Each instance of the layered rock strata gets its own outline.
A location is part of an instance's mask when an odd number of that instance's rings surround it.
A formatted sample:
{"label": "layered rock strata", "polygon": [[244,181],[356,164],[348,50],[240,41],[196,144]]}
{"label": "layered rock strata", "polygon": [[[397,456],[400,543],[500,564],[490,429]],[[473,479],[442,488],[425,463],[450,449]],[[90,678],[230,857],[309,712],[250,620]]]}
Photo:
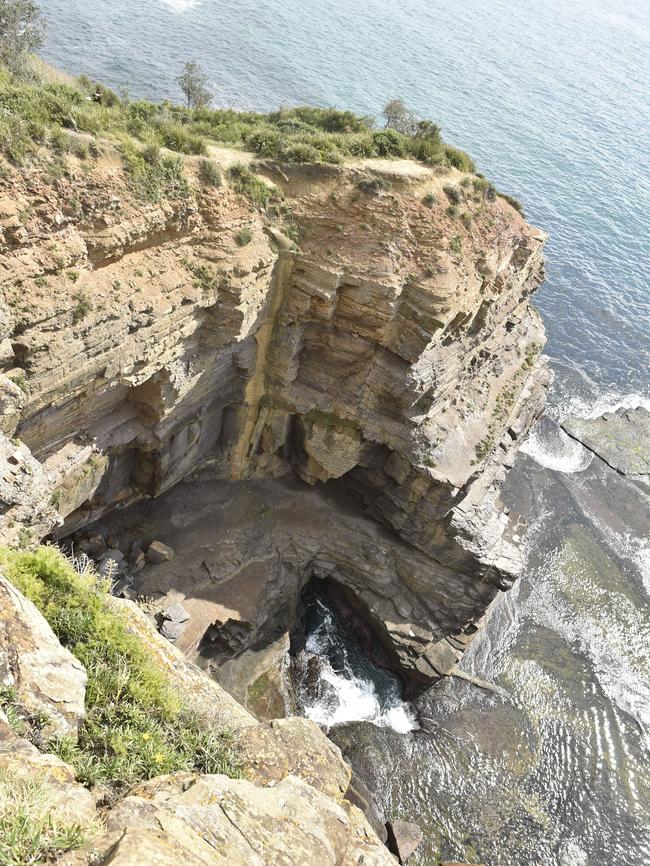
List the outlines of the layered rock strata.
{"label": "layered rock strata", "polygon": [[[219,188],[201,186],[195,160],[186,161],[194,186],[192,194],[148,205],[135,198],[116,152],[106,145],[100,158],[83,164],[70,155],[62,178],[48,174],[46,155],[38,167],[11,170],[0,182],[3,397],[3,461],[1,538],[27,544],[53,530],[63,536],[137,500],[159,496],[200,467],[219,485],[234,480],[291,475],[345,497],[374,533],[382,570],[369,568],[353,522],[329,516],[330,530],[301,561],[299,580],[326,576],[348,588],[362,612],[408,676],[424,686],[452,668],[498,590],[508,588],[520,570],[517,526],[500,505],[499,488],[523,436],[541,411],[548,374],[541,358],[544,329],[528,298],[543,279],[543,238],[503,199],[485,194],[485,185],[452,169],[447,176],[409,162],[368,161],[344,166],[252,166],[272,191],[271,204],[258,209],[226,182]],[[462,204],[449,207],[449,187]]]}

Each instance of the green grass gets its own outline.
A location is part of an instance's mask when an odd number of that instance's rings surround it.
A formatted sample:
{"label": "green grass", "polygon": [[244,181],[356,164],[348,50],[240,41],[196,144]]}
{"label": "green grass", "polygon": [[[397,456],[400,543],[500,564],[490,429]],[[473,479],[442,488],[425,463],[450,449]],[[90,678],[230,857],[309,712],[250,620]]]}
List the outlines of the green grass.
{"label": "green grass", "polygon": [[238,774],[238,764],[231,733],[220,728],[207,726],[185,706],[140,640],[129,632],[122,616],[108,604],[108,586],[93,573],[79,574],[55,547],[40,547],[34,552],[0,549],[0,562],[7,576],[42,612],[62,644],[74,654],[87,670],[86,717],[80,729],[78,743],[67,737],[51,742],[48,746],[74,767],[79,780],[88,786],[101,781],[121,787],[155,776],[180,770],[196,769],[203,772]]}
{"label": "green grass", "polygon": [[243,228],[237,233],[236,238],[237,245],[241,247],[248,245],[252,240],[253,236],[251,230],[247,228]]}
{"label": "green grass", "polygon": [[247,198],[253,205],[264,207],[273,199],[278,197],[278,194],[273,191],[270,187],[258,178],[249,168],[242,164],[237,164],[230,167],[228,171],[228,175],[235,191]]}
{"label": "green grass", "polygon": [[[28,83],[14,78],[3,68],[0,77],[0,151],[13,163],[20,164],[36,150],[39,143],[48,142],[59,153],[72,152],[82,160],[95,155],[100,151],[66,131],[90,133],[94,136],[130,138],[148,146],[163,147],[180,154],[205,154],[207,140],[242,149],[285,162],[312,163],[339,163],[345,158],[390,157],[411,157],[432,165],[454,166],[465,172],[474,172],[474,165],[466,153],[445,143],[436,124],[423,121],[415,135],[407,135],[392,129],[374,129],[374,120],[348,111],[304,106],[283,109],[267,114],[221,109],[189,109],[166,101],[158,104],[145,100],[127,101],[83,76],[78,79],[76,85]],[[87,99],[99,91],[101,100]]]}
{"label": "green grass", "polygon": [[46,783],[0,769],[0,866],[37,866],[51,860],[53,856],[83,845],[92,828],[83,822],[76,820],[52,800],[51,790]]}

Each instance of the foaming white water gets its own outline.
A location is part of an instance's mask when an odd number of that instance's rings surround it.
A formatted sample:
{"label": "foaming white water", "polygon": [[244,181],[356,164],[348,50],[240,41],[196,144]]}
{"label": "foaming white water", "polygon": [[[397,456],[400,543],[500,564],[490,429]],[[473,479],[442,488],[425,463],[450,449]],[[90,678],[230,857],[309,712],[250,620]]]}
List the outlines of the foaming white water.
{"label": "foaming white water", "polygon": [[530,433],[520,450],[545,468],[564,473],[574,473],[583,471],[589,466],[593,458],[593,454],[555,425],[551,426],[538,425]]}
{"label": "foaming white water", "polygon": [[181,13],[188,11],[197,6],[200,0],[159,0],[163,5],[174,12]]}
{"label": "foaming white water", "polygon": [[633,409],[642,407],[650,412],[650,398],[641,394],[633,393],[624,395],[613,393],[606,393],[593,400],[586,400],[578,396],[573,397],[556,410],[560,420],[569,416],[575,416],[587,419],[595,419],[604,414],[615,412],[621,409]]}
{"label": "foaming white water", "polygon": [[333,671],[329,664],[324,664],[321,673],[321,679],[332,687],[333,695],[326,699],[322,699],[311,706],[305,706],[305,715],[319,724],[330,727],[339,724],[355,721],[368,721],[380,727],[389,727],[400,733],[405,733],[420,728],[409,706],[401,701],[382,708],[377,692],[371,682],[351,676],[342,676]]}

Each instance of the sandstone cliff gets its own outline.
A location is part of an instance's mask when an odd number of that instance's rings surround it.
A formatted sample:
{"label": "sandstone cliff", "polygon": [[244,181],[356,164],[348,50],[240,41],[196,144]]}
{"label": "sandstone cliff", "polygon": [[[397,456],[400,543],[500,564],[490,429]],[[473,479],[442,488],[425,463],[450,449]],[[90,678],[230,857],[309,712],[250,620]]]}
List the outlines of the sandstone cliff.
{"label": "sandstone cliff", "polygon": [[[342,587],[384,644],[393,664],[420,688],[451,669],[499,589],[508,589],[520,569],[517,527],[500,505],[499,488],[522,438],[541,411],[548,374],[540,354],[545,332],[528,298],[543,279],[543,235],[476,176],[436,170],[407,161],[369,160],[337,165],[280,165],[212,147],[210,160],[224,170],[220,187],[201,183],[198,158],[184,160],[191,192],[174,191],[154,205],[139,198],[115,148],[105,141],[91,160],[67,154],[64,172],[53,172],[47,152],[24,168],[8,167],[0,181],[2,460],[0,534],[5,544],[31,543],[51,532],[64,536],[130,503],[161,495],[201,467],[217,491],[230,482],[291,476],[326,493],[319,527],[280,526],[256,552],[250,543],[242,559],[273,555],[277,566],[255,579],[273,583],[238,649],[267,640],[307,579],[326,576]],[[220,559],[209,577],[213,588],[241,578],[242,556]],[[250,201],[251,181],[267,189],[264,205]],[[251,166],[227,171],[239,159]]]}

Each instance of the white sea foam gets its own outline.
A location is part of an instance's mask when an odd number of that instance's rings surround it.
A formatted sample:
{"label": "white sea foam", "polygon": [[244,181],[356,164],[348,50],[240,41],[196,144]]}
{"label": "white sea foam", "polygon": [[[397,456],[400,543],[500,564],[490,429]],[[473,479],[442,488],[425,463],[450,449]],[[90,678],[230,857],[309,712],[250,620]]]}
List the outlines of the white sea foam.
{"label": "white sea foam", "polygon": [[650,412],[650,397],[635,393],[625,394],[625,395],[609,392],[602,395],[594,400],[586,400],[577,396],[573,397],[558,410],[559,421],[571,415],[587,419],[595,419],[607,413],[615,412],[621,409],[633,409],[642,407]]}
{"label": "white sea foam", "polygon": [[536,461],[539,465],[552,470],[569,474],[583,471],[589,466],[593,458],[593,454],[578,442],[570,437],[556,425],[543,427],[538,425],[530,433],[520,450]]}
{"label": "white sea foam", "polygon": [[326,662],[321,673],[321,679],[333,687],[335,696],[329,699],[322,699],[310,706],[305,706],[305,715],[319,724],[329,726],[355,721],[368,721],[380,727],[389,727],[400,733],[405,733],[420,727],[409,705],[401,701],[382,707],[374,686],[370,681],[351,676],[343,676],[336,673]]}
{"label": "white sea foam", "polygon": [[201,0],[160,0],[164,6],[176,13],[182,13],[196,7]]}

